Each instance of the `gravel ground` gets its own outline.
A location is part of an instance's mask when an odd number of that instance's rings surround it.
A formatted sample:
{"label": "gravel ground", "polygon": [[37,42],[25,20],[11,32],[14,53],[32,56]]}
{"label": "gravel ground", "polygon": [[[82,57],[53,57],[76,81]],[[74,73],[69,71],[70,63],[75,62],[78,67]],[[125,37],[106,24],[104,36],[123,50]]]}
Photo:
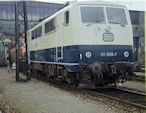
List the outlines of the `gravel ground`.
{"label": "gravel ground", "polygon": [[99,96],[94,97],[89,95],[85,92],[83,91],[82,93],[75,91],[71,91],[63,90],[47,83],[42,82],[34,79],[33,78],[31,82],[25,83],[15,82],[15,77],[12,73],[8,73],[6,69],[4,68],[0,68],[0,110],[4,113],[142,113],[146,112],[146,111],[130,106],[124,105],[118,102],[110,100],[106,98],[103,98]]}
{"label": "gravel ground", "polygon": [[4,92],[1,88],[0,90],[0,113],[19,113],[19,109],[18,111],[15,106],[10,102],[4,93]]}
{"label": "gravel ground", "polygon": [[120,85],[119,87],[127,88],[133,90],[139,91],[145,93],[146,91],[145,87],[145,83],[144,82],[136,81],[126,81],[126,82]]}
{"label": "gravel ground", "polygon": [[143,72],[135,72],[136,75],[139,76],[145,77],[145,73]]}

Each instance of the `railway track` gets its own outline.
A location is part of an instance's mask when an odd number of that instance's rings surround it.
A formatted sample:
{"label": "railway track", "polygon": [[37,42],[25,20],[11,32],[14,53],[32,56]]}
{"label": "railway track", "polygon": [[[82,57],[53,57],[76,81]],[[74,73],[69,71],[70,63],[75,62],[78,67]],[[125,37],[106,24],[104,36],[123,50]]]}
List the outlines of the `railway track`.
{"label": "railway track", "polygon": [[106,97],[110,99],[113,99],[117,101],[123,102],[124,103],[128,103],[126,104],[131,105],[139,108],[146,109],[146,94],[144,93],[139,92],[131,90],[120,88],[114,88],[116,87],[111,88],[111,86],[110,86],[106,88],[102,88],[90,90],[86,89],[82,89],[74,87],[71,86],[67,84],[60,81],[57,81],[57,82],[53,80],[54,81],[48,81],[56,87],[67,90],[72,90],[74,93],[74,91],[77,92],[75,91],[80,92],[85,92],[90,95],[93,96],[98,96],[96,95]]}
{"label": "railway track", "polygon": [[131,77],[131,80],[136,81],[145,82],[145,77],[143,76],[139,76],[135,75],[137,76]]}
{"label": "railway track", "polygon": [[[99,88],[91,90],[90,88],[90,90],[86,89],[82,89],[72,86],[69,85],[65,83],[60,81],[56,81],[55,79],[51,79],[49,80],[45,78],[47,77],[41,77],[41,80],[47,82],[47,83],[49,82],[50,84],[55,86],[56,87],[66,91],[76,92],[86,94],[92,96],[100,96],[105,97],[111,99],[113,99],[120,102],[125,103],[128,105],[132,105],[132,106],[144,109],[146,109],[146,99],[145,101],[146,94],[144,93],[139,92],[126,89],[121,88],[117,88],[113,87],[111,89],[111,86],[106,88]],[[38,77],[39,79],[40,81],[40,77]]]}
{"label": "railway track", "polygon": [[105,88],[103,89],[89,90],[90,91],[94,93],[99,93],[97,94],[108,98],[109,98],[122,102],[129,104],[133,106],[146,109],[146,94],[144,93],[142,93],[130,90],[118,88]]}

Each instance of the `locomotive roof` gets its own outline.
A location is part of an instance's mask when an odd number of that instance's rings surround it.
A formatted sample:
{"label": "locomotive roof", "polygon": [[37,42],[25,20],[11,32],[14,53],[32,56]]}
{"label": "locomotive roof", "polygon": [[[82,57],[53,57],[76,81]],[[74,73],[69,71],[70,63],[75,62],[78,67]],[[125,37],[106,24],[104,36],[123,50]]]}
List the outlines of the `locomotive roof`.
{"label": "locomotive roof", "polygon": [[81,1],[76,3],[79,5],[108,5],[113,6],[126,7],[125,5],[118,3],[106,1]]}
{"label": "locomotive roof", "polygon": [[53,16],[48,17],[39,23],[35,25],[35,26],[28,30],[28,31],[33,30],[37,27],[38,27],[43,23],[45,23],[52,19],[62,12],[66,10],[74,5],[105,5],[112,6],[125,7],[126,9],[126,6],[125,5],[116,3],[103,1],[81,1],[79,2],[70,2],[69,5],[68,5],[65,7],[61,9],[52,15]]}

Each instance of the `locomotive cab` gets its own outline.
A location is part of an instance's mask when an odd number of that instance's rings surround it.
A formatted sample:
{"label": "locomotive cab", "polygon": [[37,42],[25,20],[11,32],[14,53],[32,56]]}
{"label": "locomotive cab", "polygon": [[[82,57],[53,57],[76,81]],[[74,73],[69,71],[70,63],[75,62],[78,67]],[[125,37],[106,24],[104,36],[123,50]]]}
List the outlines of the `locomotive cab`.
{"label": "locomotive cab", "polygon": [[[82,68],[86,70],[87,71],[84,71],[82,76],[84,81],[93,83],[97,85],[104,85],[108,83],[119,82],[122,78],[122,83],[126,78],[128,76],[132,76],[133,74],[133,43],[132,28],[130,20],[129,12],[125,6],[110,4],[106,4],[102,3],[104,4],[87,4],[79,4],[79,24],[79,28],[76,34],[78,34],[78,40],[81,44],[79,48],[80,48],[82,58],[81,59],[82,64],[85,64],[85,67]],[[80,84],[81,87],[84,84]]]}

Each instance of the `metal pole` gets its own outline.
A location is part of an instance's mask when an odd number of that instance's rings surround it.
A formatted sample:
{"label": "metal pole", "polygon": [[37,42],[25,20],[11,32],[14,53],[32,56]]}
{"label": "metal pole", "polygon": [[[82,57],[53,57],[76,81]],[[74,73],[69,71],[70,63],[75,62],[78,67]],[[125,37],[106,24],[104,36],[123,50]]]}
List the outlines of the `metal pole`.
{"label": "metal pole", "polygon": [[19,81],[19,62],[18,57],[19,59],[19,46],[18,33],[18,8],[17,10],[18,6],[17,1],[15,3],[15,35],[16,49],[16,81]]}
{"label": "metal pole", "polygon": [[29,50],[29,46],[28,33],[27,34],[28,27],[27,14],[26,5],[25,1],[23,1],[23,5],[24,17],[24,30],[25,36],[24,37],[25,41],[25,45],[26,55],[25,53],[26,57],[26,65],[27,75],[27,79],[28,81],[31,80],[30,66],[30,57]]}

